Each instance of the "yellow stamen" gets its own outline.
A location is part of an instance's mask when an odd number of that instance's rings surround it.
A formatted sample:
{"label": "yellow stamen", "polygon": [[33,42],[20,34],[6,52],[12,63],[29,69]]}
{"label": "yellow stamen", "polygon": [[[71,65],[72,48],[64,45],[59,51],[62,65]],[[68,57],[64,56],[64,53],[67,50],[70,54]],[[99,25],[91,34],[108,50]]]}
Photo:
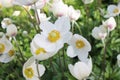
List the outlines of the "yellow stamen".
{"label": "yellow stamen", "polygon": [[34,76],[34,72],[32,68],[26,68],[24,71],[26,77],[28,78],[32,78]]}
{"label": "yellow stamen", "polygon": [[0,54],[4,52],[5,50],[5,45],[1,43],[0,44]]}
{"label": "yellow stamen", "polygon": [[36,55],[38,55],[42,53],[46,53],[45,49],[43,48],[39,48],[35,51]]}
{"label": "yellow stamen", "polygon": [[10,50],[8,53],[11,58],[14,54],[16,52],[14,50]]}
{"label": "yellow stamen", "polygon": [[76,43],[76,47],[79,49],[84,47],[85,45],[85,43],[81,40],[77,40]]}
{"label": "yellow stamen", "polygon": [[59,40],[60,38],[60,32],[56,30],[54,30],[50,32],[48,36],[48,40],[51,42],[55,42]]}
{"label": "yellow stamen", "polygon": [[118,7],[117,9],[116,7],[113,11],[113,13],[118,13],[119,11]]}

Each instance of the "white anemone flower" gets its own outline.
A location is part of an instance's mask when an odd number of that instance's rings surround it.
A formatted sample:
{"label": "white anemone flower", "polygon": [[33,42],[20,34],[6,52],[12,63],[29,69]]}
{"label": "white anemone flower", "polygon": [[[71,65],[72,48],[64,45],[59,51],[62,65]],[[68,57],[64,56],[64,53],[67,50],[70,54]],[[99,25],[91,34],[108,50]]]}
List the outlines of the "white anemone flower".
{"label": "white anemone flower", "polygon": [[12,1],[14,0],[0,0],[0,3],[1,7],[12,7],[13,6]]}
{"label": "white anemone flower", "polygon": [[117,56],[117,63],[120,68],[120,54],[118,55]]}
{"label": "white anemone flower", "polygon": [[5,53],[9,52],[12,47],[12,45],[10,41],[4,36],[0,39],[0,54],[1,56],[4,52]]}
{"label": "white anemone flower", "polygon": [[120,3],[117,5],[109,5],[107,9],[107,14],[103,17],[107,18],[116,16],[120,14]]}
{"label": "white anemone flower", "polygon": [[15,53],[16,52],[12,49],[14,48],[10,49],[7,53],[3,53],[0,57],[0,62],[5,63],[7,63],[14,59],[15,55],[14,57]]}
{"label": "white anemone flower", "polygon": [[94,27],[94,29],[92,31],[92,36],[96,39],[100,40],[104,40],[105,39],[107,35],[107,31],[102,24],[101,26],[100,24],[100,27]]}
{"label": "white anemone flower", "polygon": [[89,42],[83,37],[81,36],[82,35],[74,34],[70,41],[68,43],[69,45],[67,49],[67,55],[72,58],[78,56],[78,58],[82,61],[86,61],[88,56],[88,52],[91,50],[91,46]]}
{"label": "white anemone flower", "polygon": [[[38,75],[37,68],[36,64],[37,65],[35,62],[35,61],[34,57],[30,57],[32,58],[29,58],[27,62],[23,65],[23,75],[26,79],[27,80],[39,80]],[[38,69],[40,74],[40,78],[45,72],[45,67],[43,65],[39,64],[38,63]]]}
{"label": "white anemone flower", "polygon": [[64,4],[62,0],[58,0],[60,1],[54,1],[52,5],[51,4],[51,9],[49,9],[53,12],[54,16],[60,17],[61,16],[67,16],[68,14],[68,6],[65,4]]}
{"label": "white anemone flower", "polygon": [[78,20],[81,15],[81,14],[80,10],[76,10],[72,7],[74,6],[69,6],[68,11],[68,15],[71,20],[74,21]]}
{"label": "white anemone flower", "polygon": [[82,0],[84,4],[89,4],[93,2],[95,0]]}
{"label": "white anemone flower", "polygon": [[17,35],[17,29],[16,25],[12,24],[11,24],[7,27],[7,31],[6,29],[7,33],[6,33],[9,37],[13,37]]}
{"label": "white anemone flower", "polygon": [[48,21],[42,22],[41,21],[40,27],[42,31],[42,33],[41,33],[45,38],[44,42],[45,40],[48,45],[46,46],[45,44],[46,48],[48,46],[53,46],[55,47],[50,47],[51,50],[53,50],[57,51],[63,47],[64,43],[67,43],[70,39],[72,35],[72,33],[70,31],[70,21],[68,17],[66,17],[62,16],[64,17],[59,17],[57,21],[56,19],[56,22],[54,24]]}
{"label": "white anemone flower", "polygon": [[13,0],[13,4],[18,5],[27,5],[28,6],[33,4],[37,2],[39,0]]}
{"label": "white anemone flower", "polygon": [[116,22],[114,18],[115,17],[111,17],[108,19],[104,22],[103,21],[103,26],[109,31],[110,31],[114,30],[116,26]]}
{"label": "white anemone flower", "polygon": [[[50,47],[53,48],[52,46],[49,46],[50,45],[46,43],[44,40],[45,37],[41,36],[43,35],[37,34],[36,34],[31,43],[31,51],[34,57],[39,60],[45,60],[51,57],[57,53],[55,52],[50,50]],[[45,45],[49,45],[47,46]]]}
{"label": "white anemone flower", "polygon": [[8,27],[6,26],[10,26],[8,25],[12,24],[12,20],[9,18],[4,18],[1,22],[2,28],[4,29]]}
{"label": "white anemone flower", "polygon": [[90,74],[92,71],[92,62],[91,58],[87,61],[89,62],[84,63],[86,62],[80,62],[80,61],[76,63],[74,64],[76,65],[69,64],[68,67],[70,71],[70,72],[72,75],[73,76],[77,79],[80,80],[86,79]]}

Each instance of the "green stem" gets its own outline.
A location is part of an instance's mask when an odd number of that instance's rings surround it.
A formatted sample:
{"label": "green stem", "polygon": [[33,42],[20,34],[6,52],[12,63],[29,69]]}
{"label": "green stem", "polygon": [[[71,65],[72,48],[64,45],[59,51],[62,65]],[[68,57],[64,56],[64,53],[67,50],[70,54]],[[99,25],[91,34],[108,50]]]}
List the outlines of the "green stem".
{"label": "green stem", "polygon": [[64,67],[66,71],[66,64],[65,53],[65,47],[63,47],[63,55]]}
{"label": "green stem", "polygon": [[16,44],[16,47],[18,47],[18,51],[20,52],[21,57],[24,63],[25,61],[25,59],[22,52],[20,48],[20,46],[17,41],[15,37],[13,37],[14,40]]}
{"label": "green stem", "polygon": [[40,23],[40,21],[37,9],[36,4],[34,4],[34,9],[35,7],[34,11],[35,9],[35,17],[37,22],[37,26],[39,33],[41,31],[39,27]]}
{"label": "green stem", "polygon": [[23,8],[26,12],[28,14],[29,18],[33,25],[36,31],[37,32],[38,32],[37,28],[34,22],[33,21],[32,15],[30,14],[28,10],[24,7]]}
{"label": "green stem", "polygon": [[39,80],[41,80],[39,69],[38,65],[39,67],[39,62],[36,58],[36,67]]}
{"label": "green stem", "polygon": [[82,31],[81,31],[80,27],[77,22],[74,22],[74,23],[77,27],[81,35],[82,35]]}

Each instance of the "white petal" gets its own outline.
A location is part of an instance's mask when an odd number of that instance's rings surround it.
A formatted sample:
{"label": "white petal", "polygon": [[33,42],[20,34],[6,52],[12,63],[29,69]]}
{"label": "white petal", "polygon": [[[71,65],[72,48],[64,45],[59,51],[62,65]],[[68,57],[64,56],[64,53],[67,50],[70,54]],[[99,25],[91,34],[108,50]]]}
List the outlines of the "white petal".
{"label": "white petal", "polygon": [[[64,43],[68,43],[68,40],[69,42],[72,37],[72,33],[71,32],[67,32],[67,33],[63,35],[63,41]],[[67,37],[66,38],[66,36],[67,36]]]}
{"label": "white petal", "polygon": [[0,62],[6,63],[10,62],[13,58],[12,56],[11,58],[8,54],[4,54],[0,56]]}
{"label": "white petal", "polygon": [[88,54],[90,53],[87,52],[83,52],[85,53],[80,53],[79,52],[78,57],[81,61],[86,62],[88,59]]}
{"label": "white petal", "polygon": [[17,32],[17,28],[14,24],[10,24],[7,28],[7,33],[6,34],[10,37],[16,36]]}
{"label": "white petal", "polygon": [[40,74],[41,77],[45,72],[45,67],[43,65],[39,64],[38,66]]}
{"label": "white petal", "polygon": [[68,56],[72,58],[77,56],[77,55],[74,51],[72,46],[68,46],[67,51],[67,56]]}
{"label": "white petal", "polygon": [[88,66],[83,62],[78,62],[76,63],[75,64],[74,69],[74,73],[77,79],[83,79],[89,76],[90,74],[90,72]]}
{"label": "white petal", "polygon": [[[36,46],[44,48],[46,50],[48,51],[46,52],[51,52],[55,51],[56,47],[56,45],[49,42],[46,38],[47,37],[42,36],[44,35],[36,34],[33,40]],[[46,45],[47,45],[47,46],[46,47]]]}
{"label": "white petal", "polygon": [[74,67],[72,64],[68,64],[68,68],[71,74],[75,77],[74,70],[73,71]]}
{"label": "white petal", "polygon": [[42,33],[48,34],[51,30],[55,29],[55,25],[48,21],[43,21],[45,22],[41,22],[40,27],[40,29],[44,32]]}
{"label": "white petal", "polygon": [[70,19],[68,17],[62,16],[64,17],[59,17],[55,23],[55,24],[57,28],[60,32],[64,33],[70,30]]}

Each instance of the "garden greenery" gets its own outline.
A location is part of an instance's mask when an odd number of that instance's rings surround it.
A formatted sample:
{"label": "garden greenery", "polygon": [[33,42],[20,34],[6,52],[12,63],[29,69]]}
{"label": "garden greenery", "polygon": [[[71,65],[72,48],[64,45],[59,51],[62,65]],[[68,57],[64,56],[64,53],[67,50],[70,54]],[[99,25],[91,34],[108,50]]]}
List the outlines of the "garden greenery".
{"label": "garden greenery", "polygon": [[120,25],[119,20],[120,22],[120,1],[116,0],[59,0],[0,0],[0,20],[1,24],[0,29],[0,67],[1,65],[0,72],[0,80],[120,80]]}

